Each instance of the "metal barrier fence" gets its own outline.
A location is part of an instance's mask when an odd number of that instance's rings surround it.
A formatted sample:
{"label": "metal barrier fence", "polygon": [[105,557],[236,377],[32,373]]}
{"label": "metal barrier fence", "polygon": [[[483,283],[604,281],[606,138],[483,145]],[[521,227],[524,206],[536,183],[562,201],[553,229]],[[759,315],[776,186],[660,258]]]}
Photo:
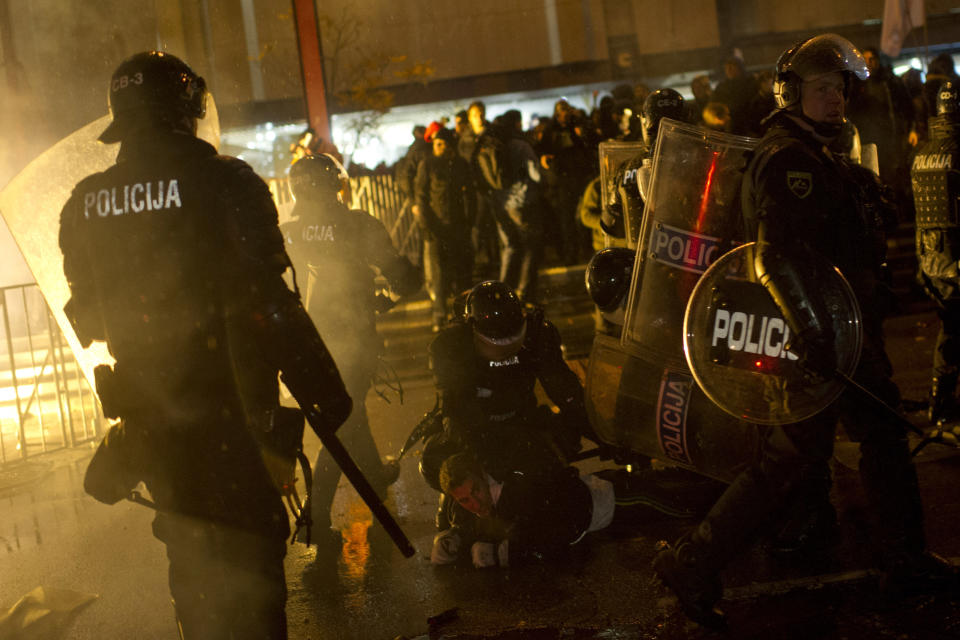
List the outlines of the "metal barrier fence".
{"label": "metal barrier fence", "polygon": [[[368,175],[350,179],[352,206],[366,211],[383,223],[399,252],[407,257],[415,264],[421,264],[421,237],[419,227],[414,219],[409,207],[404,207],[404,199],[392,175]],[[279,211],[281,222],[285,222],[293,205],[293,201],[288,178],[269,179],[267,182]]]}
{"label": "metal barrier fence", "polygon": [[54,449],[73,446],[96,439],[103,433],[106,423],[101,413],[97,397],[90,387],[36,284],[28,284],[0,288],[0,465]]}
{"label": "metal barrier fence", "polygon": [[[0,464],[59,448],[70,447],[99,438],[106,426],[96,395],[90,387],[36,284],[27,284],[0,288]],[[370,175],[350,179],[352,206],[365,210],[383,223],[398,250],[417,265],[421,259],[421,238],[419,228],[391,175]],[[267,181],[283,222],[288,219],[293,203],[288,180],[282,178]]]}

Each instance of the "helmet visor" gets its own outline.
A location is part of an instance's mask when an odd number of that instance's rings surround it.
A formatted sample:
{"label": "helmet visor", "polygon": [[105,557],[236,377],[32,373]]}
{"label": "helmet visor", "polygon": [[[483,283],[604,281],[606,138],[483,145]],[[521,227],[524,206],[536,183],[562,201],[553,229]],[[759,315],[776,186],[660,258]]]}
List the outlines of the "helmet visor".
{"label": "helmet visor", "polygon": [[835,34],[824,34],[811,38],[803,43],[784,65],[781,71],[794,73],[804,80],[832,72],[850,72],[862,81],[869,77],[869,71],[866,62],[858,49],[847,39]]}

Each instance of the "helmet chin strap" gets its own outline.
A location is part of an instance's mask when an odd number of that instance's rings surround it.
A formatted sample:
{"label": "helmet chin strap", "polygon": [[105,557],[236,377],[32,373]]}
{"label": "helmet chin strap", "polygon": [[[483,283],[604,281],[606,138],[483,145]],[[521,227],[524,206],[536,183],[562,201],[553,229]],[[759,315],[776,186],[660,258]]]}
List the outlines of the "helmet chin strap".
{"label": "helmet chin strap", "polygon": [[842,130],[842,123],[819,122],[815,121],[802,112],[801,108],[792,108],[788,109],[775,111],[774,114],[779,113],[785,113],[797,121],[799,121],[806,125],[819,137],[829,142],[839,137]]}
{"label": "helmet chin strap", "polygon": [[800,117],[803,121],[810,125],[818,136],[829,139],[834,139],[840,136],[842,128],[842,123],[822,122],[815,121],[799,110],[796,115]]}

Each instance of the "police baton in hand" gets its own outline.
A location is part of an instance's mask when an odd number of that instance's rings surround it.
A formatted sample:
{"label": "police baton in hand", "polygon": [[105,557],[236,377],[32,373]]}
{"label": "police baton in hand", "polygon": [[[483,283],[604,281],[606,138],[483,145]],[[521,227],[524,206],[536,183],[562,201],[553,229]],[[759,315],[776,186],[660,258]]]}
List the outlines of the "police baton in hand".
{"label": "police baton in hand", "polygon": [[414,556],[415,550],[395,519],[384,506],[376,492],[351,457],[336,435],[336,430],[350,415],[352,404],[335,363],[297,296],[292,293],[278,298],[268,312],[258,315],[255,320],[264,333],[269,353],[280,370],[280,377],[302,410],[306,419],[326,449],[405,557]]}
{"label": "police baton in hand", "polygon": [[415,553],[415,549],[395,519],[382,503],[380,498],[360,469],[357,466],[333,430],[329,427],[316,406],[300,401],[295,390],[284,380],[293,396],[298,401],[307,421],[320,439],[322,444],[369,508],[376,519],[384,528],[404,557],[412,557]]}

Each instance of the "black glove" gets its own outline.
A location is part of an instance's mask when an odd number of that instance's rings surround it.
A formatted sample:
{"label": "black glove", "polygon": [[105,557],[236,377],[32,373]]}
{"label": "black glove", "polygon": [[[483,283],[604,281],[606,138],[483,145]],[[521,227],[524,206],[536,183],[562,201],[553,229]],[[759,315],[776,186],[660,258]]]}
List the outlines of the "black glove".
{"label": "black glove", "polygon": [[832,336],[809,334],[793,336],[786,347],[788,351],[794,353],[800,358],[799,363],[808,382],[812,384],[818,384],[835,377],[837,370],[837,358]]}

